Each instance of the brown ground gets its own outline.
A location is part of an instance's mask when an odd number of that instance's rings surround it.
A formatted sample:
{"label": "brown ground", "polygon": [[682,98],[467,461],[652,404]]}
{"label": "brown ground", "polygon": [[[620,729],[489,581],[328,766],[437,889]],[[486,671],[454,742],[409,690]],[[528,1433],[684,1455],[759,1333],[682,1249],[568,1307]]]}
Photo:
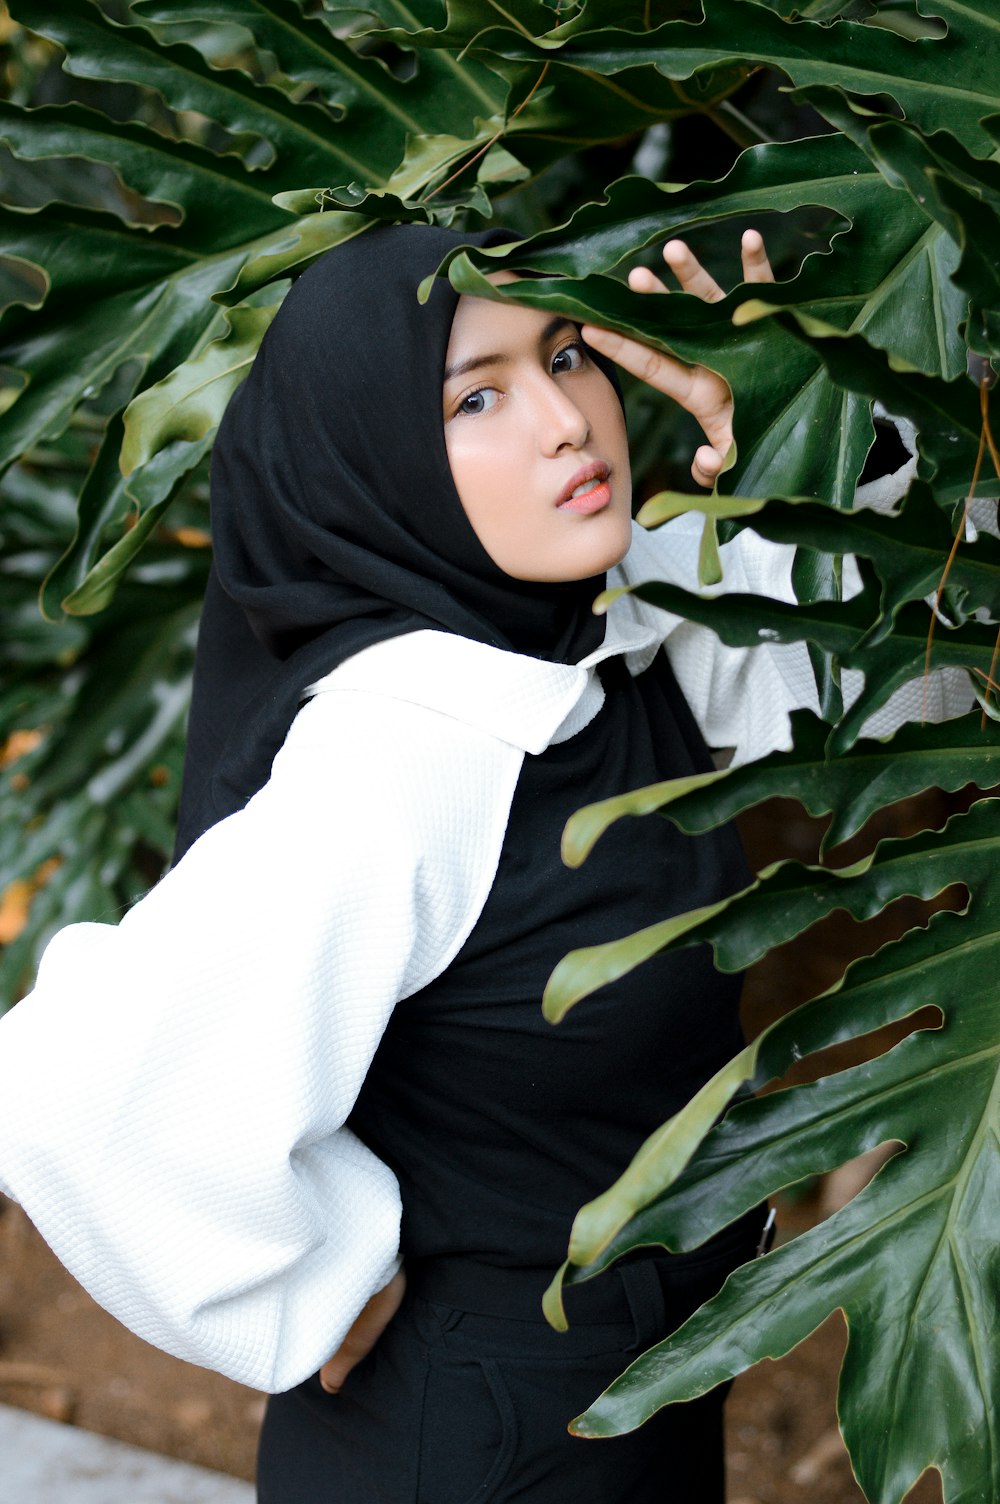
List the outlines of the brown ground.
{"label": "brown ground", "polygon": [[[95,1305],[51,1255],[18,1208],[0,1205],[0,1401],[248,1479],[252,1478],[256,1435],[264,1404],[262,1396],[218,1376],[171,1359],[132,1336]],[[728,1504],[864,1504],[837,1430],[835,1396],[845,1337],[843,1322],[836,1315],[784,1360],[762,1363],[737,1380],[727,1409]],[[851,956],[868,951],[924,918],[919,906],[906,902],[890,915],[861,928],[836,914],[797,943],[771,956],[750,974],[744,1000],[747,1029],[753,1035],[774,1017],[831,984]],[[759,862],[775,855],[774,831],[780,828],[783,853],[815,861],[816,825],[780,800],[757,812],[743,834],[751,856]],[[808,1199],[783,1204],[780,1219],[785,1236],[800,1231],[860,1189],[860,1183],[840,1189],[826,1180],[813,1188]],[[958,802],[928,796],[902,822],[898,811],[881,835],[940,821]],[[908,1495],[907,1504],[941,1504],[940,1482],[936,1473],[926,1475]],[[852,1062],[852,1049],[842,1047],[827,1059],[824,1069],[839,1069]],[[836,853],[840,862],[856,856],[861,847]]]}

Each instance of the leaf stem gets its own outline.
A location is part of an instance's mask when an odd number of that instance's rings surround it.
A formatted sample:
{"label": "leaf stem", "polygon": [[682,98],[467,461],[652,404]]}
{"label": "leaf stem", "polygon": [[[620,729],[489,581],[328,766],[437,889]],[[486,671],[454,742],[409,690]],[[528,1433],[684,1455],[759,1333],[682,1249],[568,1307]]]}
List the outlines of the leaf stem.
{"label": "leaf stem", "polygon": [[[927,695],[934,630],[945,586],[961,540],[965,532],[971,504],[978,486],[987,447],[998,478],[1000,480],[1000,455],[993,437],[989,421],[989,391],[992,384],[992,371],[981,375],[979,382],[981,421],[980,441],[969,490],[964,505],[962,514],[935,595],[935,600],[927,635],[924,665],[921,723],[925,723],[927,715]],[[1000,631],[999,629],[987,678],[986,695],[995,687],[995,671],[1000,652]],[[984,709],[980,727],[985,730],[986,714]]]}
{"label": "leaf stem", "polygon": [[509,125],[525,108],[541,85],[550,67],[548,59],[544,64],[540,74],[528,94],[500,129],[467,161],[435,189],[424,196],[423,202],[427,202],[452,183],[487,152],[503,136]]}
{"label": "leaf stem", "polygon": [[761,130],[757,124],[744,114],[730,100],[724,100],[716,104],[706,106],[702,112],[741,148],[773,143],[773,138]]}

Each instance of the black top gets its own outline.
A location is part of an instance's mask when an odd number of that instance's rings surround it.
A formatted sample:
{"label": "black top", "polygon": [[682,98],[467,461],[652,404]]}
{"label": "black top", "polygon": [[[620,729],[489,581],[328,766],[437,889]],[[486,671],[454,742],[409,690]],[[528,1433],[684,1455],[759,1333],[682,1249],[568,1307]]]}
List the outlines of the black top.
{"label": "black top", "polygon": [[642,1141],[743,1045],[737,1013],[740,978],[718,974],[704,945],[660,955],[581,1002],[556,1027],[543,1020],[539,1000],[552,969],[568,950],[612,939],[728,894],[747,880],[747,868],[731,827],[691,839],[658,815],[620,821],[604,835],[580,870],[564,868],[558,850],[565,820],[585,803],[662,779],[709,768],[708,754],[662,653],[653,667],[634,680],[620,658],[601,664],[606,701],[599,715],[578,735],[524,760],[494,885],[475,929],[450,968],[430,985],[397,1006],[350,1123],[399,1176],[403,1207],[403,1251],[406,1258],[459,1254],[516,1267],[554,1267],[563,1259],[574,1212],[618,1177]]}

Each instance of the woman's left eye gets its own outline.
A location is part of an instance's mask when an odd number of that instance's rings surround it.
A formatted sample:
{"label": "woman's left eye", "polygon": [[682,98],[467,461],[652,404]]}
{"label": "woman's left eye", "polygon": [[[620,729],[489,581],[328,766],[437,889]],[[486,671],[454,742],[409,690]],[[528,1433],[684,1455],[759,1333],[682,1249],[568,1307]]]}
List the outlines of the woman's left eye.
{"label": "woman's left eye", "polygon": [[581,344],[574,343],[564,347],[555,353],[552,362],[552,368],[554,372],[559,373],[581,369],[585,363],[586,357]]}

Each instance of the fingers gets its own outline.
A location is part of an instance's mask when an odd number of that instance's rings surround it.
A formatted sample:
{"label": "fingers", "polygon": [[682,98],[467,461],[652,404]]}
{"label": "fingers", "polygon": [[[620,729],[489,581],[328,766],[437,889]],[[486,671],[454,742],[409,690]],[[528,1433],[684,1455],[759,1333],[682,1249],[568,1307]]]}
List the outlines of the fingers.
{"label": "fingers", "polygon": [[[582,329],[583,338],[593,348],[683,407],[700,423],[708,442],[698,448],[691,466],[692,478],[701,486],[712,487],[722,470],[732,445],[733,400],[731,391],[724,378],[700,365],[691,366],[631,338],[587,324]],[[684,241],[672,238],[663,248],[662,257],[683,291],[711,303],[725,298],[725,291],[705,269]],[[763,238],[757,230],[749,229],[741,237],[741,259],[745,282],[774,282]],[[668,292],[664,282],[648,267],[636,267],[627,275],[630,290],[643,294]]]}
{"label": "fingers", "polygon": [[362,1310],[335,1353],[319,1371],[320,1386],[329,1394],[334,1395],[339,1392],[351,1370],[368,1355],[399,1308],[405,1291],[406,1280],[404,1271],[400,1269],[390,1282],[373,1296]]}
{"label": "fingers", "polygon": [[[682,290],[710,302],[719,301],[725,296],[724,290],[705,269],[684,241],[672,238],[663,248],[663,259],[676,278]],[[744,232],[741,241],[741,257],[744,280],[748,282],[774,282],[774,277],[762,235],[754,228]],[[650,268],[638,267],[629,272],[628,283],[632,290],[643,293],[666,293],[667,287]]]}
{"label": "fingers", "polygon": [[370,1341],[365,1341],[358,1337],[352,1339],[350,1335],[342,1344],[335,1355],[320,1370],[320,1382],[323,1389],[330,1394],[338,1394],[351,1370],[365,1357],[374,1345],[375,1337]]}
{"label": "fingers", "polygon": [[721,471],[732,442],[732,394],[725,378],[701,365],[692,366],[623,335],[596,326],[584,325],[582,331],[583,339],[595,349],[678,404],[695,417],[709,442],[697,450],[691,473],[699,484],[711,486]]}
{"label": "fingers", "polygon": [[[698,380],[697,399],[700,405],[710,407],[721,403],[728,388],[723,380],[701,367],[690,366],[639,341],[597,326],[584,325],[581,332],[587,344],[663,394],[687,408],[695,397],[695,384]],[[712,382],[718,382],[720,389],[716,394],[712,389]]]}
{"label": "fingers", "polygon": [[741,244],[741,257],[745,282],[774,282],[774,276],[766,250],[763,238],[757,230],[750,229],[743,233]]}
{"label": "fingers", "polygon": [[682,290],[699,297],[708,302],[719,301],[725,297],[725,292],[704,268],[684,241],[675,239],[667,242],[663,248],[662,257],[679,282]]}
{"label": "fingers", "polygon": [[641,266],[631,269],[628,275],[628,284],[631,290],[642,293],[666,293],[668,290],[665,284],[655,274],[650,268]]}

